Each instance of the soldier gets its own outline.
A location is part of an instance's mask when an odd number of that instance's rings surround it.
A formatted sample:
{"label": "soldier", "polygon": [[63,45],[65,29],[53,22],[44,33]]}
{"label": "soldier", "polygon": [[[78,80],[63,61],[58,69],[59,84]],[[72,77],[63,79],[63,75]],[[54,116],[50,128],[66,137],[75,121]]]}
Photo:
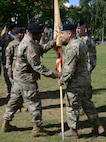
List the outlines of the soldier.
{"label": "soldier", "polygon": [[6,55],[5,54],[6,48],[9,42],[15,39],[16,37],[15,33],[16,29],[16,25],[14,24],[12,24],[9,28],[9,32],[5,33],[7,34],[2,35],[2,45],[1,43],[2,49],[2,63],[4,72],[4,76],[6,88],[7,97],[9,98],[10,97],[11,87],[11,83],[7,74],[6,63]]}
{"label": "soldier", "polygon": [[93,71],[96,66],[96,48],[94,43],[92,39],[91,40],[87,34],[87,30],[86,23],[82,20],[81,20],[77,22],[76,33],[77,33],[77,37],[83,41],[84,41],[88,48],[87,57],[87,63],[88,71],[90,71],[90,73]]}
{"label": "soldier", "polygon": [[62,75],[60,79],[59,85],[67,84],[66,85],[66,91],[65,95],[66,99],[66,106],[67,122],[70,129],[69,130],[65,132],[65,136],[70,136],[74,138],[78,138],[78,132],[77,127],[79,119],[79,112],[81,105],[89,119],[94,125],[94,132],[98,132],[96,133],[101,134],[104,132],[104,128],[103,127],[100,123],[98,116],[97,111],[95,107],[93,102],[91,100],[92,97],[91,82],[90,74],[87,68],[87,57],[86,55],[87,51],[87,47],[85,43],[78,39],[76,39],[76,26],[71,24],[66,24],[62,26],[61,25],[60,31],[61,29],[61,33],[60,35],[62,42],[66,45],[65,50],[63,54],[63,64]]}
{"label": "soldier", "polygon": [[[13,72],[15,68],[16,61],[17,55],[17,51],[19,44],[21,41],[24,35],[25,30],[23,28],[19,27],[16,29],[16,39],[10,42],[6,48],[6,67],[8,76],[11,83],[12,85],[13,83]],[[21,111],[22,106],[20,106],[19,111]],[[9,97],[8,100],[10,97],[9,95]]]}
{"label": "soldier", "polygon": [[13,79],[13,73],[15,66],[16,59],[17,55],[17,52],[18,46],[22,39],[24,35],[24,29],[20,27],[16,29],[16,39],[10,42],[6,48],[6,65],[7,73],[11,82],[12,85]]}
{"label": "soldier", "polygon": [[[87,46],[88,47],[87,56],[87,63],[88,71],[91,73],[94,69],[96,66],[96,48],[94,43],[92,39],[91,40],[87,34],[87,30],[86,23],[82,20],[81,20],[77,22],[76,27],[77,25],[76,30],[77,38],[81,39]],[[81,107],[80,111],[80,115],[83,115],[84,113],[84,111]]]}
{"label": "soldier", "polygon": [[34,23],[30,23],[28,26],[28,32],[24,37],[18,47],[17,56],[17,58],[14,72],[13,73],[14,83],[12,88],[11,95],[9,102],[8,102],[6,110],[4,114],[4,121],[2,126],[2,130],[5,132],[11,131],[12,130],[16,128],[16,127],[11,125],[10,122],[14,116],[15,113],[19,107],[20,104],[22,104],[22,99],[20,94],[22,94],[23,99],[32,117],[33,128],[32,133],[33,131],[33,136],[44,136],[48,134],[41,126],[42,122],[42,118],[41,101],[39,97],[39,92],[38,87],[37,80],[40,79],[40,74],[45,75],[43,76],[54,78],[54,79],[59,77],[60,75],[56,73],[55,73],[48,69],[43,65],[41,64],[40,59],[40,55],[41,57],[44,52],[46,53],[49,50],[55,46],[55,40],[50,41],[45,45],[41,46],[39,43],[39,41],[41,37],[44,30],[44,27],[45,26]]}

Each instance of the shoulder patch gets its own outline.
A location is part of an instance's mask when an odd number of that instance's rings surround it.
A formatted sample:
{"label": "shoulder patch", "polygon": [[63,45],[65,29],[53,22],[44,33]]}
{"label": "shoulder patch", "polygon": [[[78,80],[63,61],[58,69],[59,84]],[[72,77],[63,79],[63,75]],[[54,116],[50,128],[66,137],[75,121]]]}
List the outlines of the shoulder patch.
{"label": "shoulder patch", "polygon": [[30,58],[33,58],[37,55],[35,54],[37,53],[33,52],[31,53],[30,54]]}

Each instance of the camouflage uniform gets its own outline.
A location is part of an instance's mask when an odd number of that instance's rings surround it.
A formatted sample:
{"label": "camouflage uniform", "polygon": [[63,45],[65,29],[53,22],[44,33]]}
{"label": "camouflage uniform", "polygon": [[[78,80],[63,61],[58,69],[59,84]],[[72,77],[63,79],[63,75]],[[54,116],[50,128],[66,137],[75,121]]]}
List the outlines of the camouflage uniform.
{"label": "camouflage uniform", "polygon": [[9,78],[11,82],[12,85],[13,82],[13,73],[15,66],[16,59],[17,55],[17,52],[18,46],[20,42],[18,39],[14,39],[16,40],[11,41],[8,45],[6,49],[6,67]]}
{"label": "camouflage uniform", "polygon": [[53,41],[49,42],[45,45],[43,46],[39,45],[39,42],[32,40],[33,39],[29,36],[29,32],[28,34],[26,34],[18,47],[16,64],[15,69],[13,73],[14,83],[11,92],[11,97],[8,103],[4,117],[5,120],[11,121],[14,116],[14,114],[22,103],[21,95],[18,94],[21,94],[28,109],[28,110],[32,116],[32,123],[33,123],[38,126],[40,126],[42,122],[41,99],[40,101],[39,94],[39,93],[37,81],[40,77],[40,73],[41,74],[47,77],[56,78],[55,73],[54,73],[41,64],[40,59],[40,55],[41,57],[42,53],[46,52],[52,48],[55,44],[55,42]]}
{"label": "camouflage uniform", "polygon": [[93,122],[97,120],[98,120],[98,115],[95,107],[92,101],[91,100],[92,97],[91,82],[90,74],[87,69],[87,55],[86,57],[87,50],[87,46],[81,40],[77,39],[71,39],[69,43],[67,45],[64,52],[63,57],[63,65],[62,76],[60,80],[61,82],[65,82],[67,87],[66,88],[66,95],[65,93],[66,101],[66,109],[67,119],[68,125],[70,128],[77,129],[77,125],[79,117],[79,111],[81,106],[82,106],[89,119]]}
{"label": "camouflage uniform", "polygon": [[5,37],[2,37],[2,45],[1,43],[2,47],[2,62],[4,73],[4,77],[6,85],[6,89],[8,96],[10,94],[11,90],[11,83],[7,74],[6,63],[6,55],[5,51],[6,53],[6,48],[10,41],[14,40],[13,36],[12,38],[8,33]]}
{"label": "camouflage uniform", "polygon": [[92,72],[96,65],[96,48],[94,43],[93,40],[91,40],[87,35],[83,35],[85,36],[79,37],[82,41],[84,41],[87,46],[88,46],[87,59],[87,63],[88,71]]}

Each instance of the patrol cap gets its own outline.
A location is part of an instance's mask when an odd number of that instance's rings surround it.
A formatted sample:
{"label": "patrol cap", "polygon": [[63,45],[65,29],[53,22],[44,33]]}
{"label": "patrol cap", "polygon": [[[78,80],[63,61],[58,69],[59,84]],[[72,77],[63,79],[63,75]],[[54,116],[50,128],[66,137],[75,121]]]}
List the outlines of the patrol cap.
{"label": "patrol cap", "polygon": [[16,24],[11,24],[9,28],[9,32],[10,31],[16,27]]}
{"label": "patrol cap", "polygon": [[39,34],[44,32],[44,27],[45,29],[44,25],[40,25],[36,23],[30,23],[28,26],[28,31],[34,34]]}
{"label": "patrol cap", "polygon": [[81,20],[76,23],[76,26],[79,27],[85,24],[86,24],[84,20],[81,19]]}
{"label": "patrol cap", "polygon": [[66,30],[75,31],[76,30],[76,26],[75,25],[70,23],[71,24],[65,24],[61,26],[60,27],[60,31],[68,31]]}
{"label": "patrol cap", "polygon": [[16,30],[16,34],[23,33],[25,33],[25,29],[21,27],[18,27]]}

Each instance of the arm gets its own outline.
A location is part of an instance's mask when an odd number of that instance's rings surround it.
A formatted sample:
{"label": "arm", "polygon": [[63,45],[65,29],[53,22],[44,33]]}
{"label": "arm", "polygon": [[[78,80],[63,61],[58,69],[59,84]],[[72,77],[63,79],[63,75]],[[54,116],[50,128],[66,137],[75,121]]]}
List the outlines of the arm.
{"label": "arm", "polygon": [[87,41],[88,49],[88,55],[87,53],[88,59],[88,69],[91,73],[93,70],[96,66],[96,49],[95,44],[91,41]]}
{"label": "arm", "polygon": [[47,44],[43,44],[41,45],[43,49],[44,54],[45,53],[51,49],[56,46],[56,44],[55,40],[51,40],[53,41],[49,41]]}
{"label": "arm", "polygon": [[33,47],[29,47],[27,50],[27,59],[29,63],[33,69],[34,71],[38,72],[38,73],[43,75],[47,77],[56,78],[58,77],[58,75],[45,67],[45,66],[41,64],[39,55],[38,55]]}
{"label": "arm", "polygon": [[12,54],[12,44],[10,42],[6,48],[6,65],[8,76],[11,77],[13,76],[12,73],[13,75],[12,70],[12,66],[13,58],[12,60],[13,55]]}

